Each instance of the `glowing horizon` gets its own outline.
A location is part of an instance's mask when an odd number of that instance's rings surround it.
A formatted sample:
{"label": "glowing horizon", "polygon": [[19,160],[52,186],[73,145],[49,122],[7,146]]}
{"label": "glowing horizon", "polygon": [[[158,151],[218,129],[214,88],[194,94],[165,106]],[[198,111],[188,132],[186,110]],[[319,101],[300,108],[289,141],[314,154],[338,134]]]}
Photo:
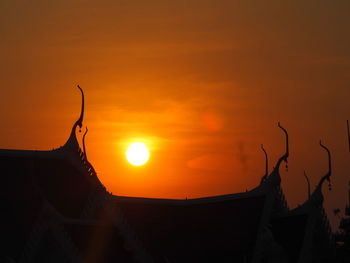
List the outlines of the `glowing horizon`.
{"label": "glowing horizon", "polygon": [[[95,2],[88,0],[82,2],[52,1],[35,4],[7,0],[0,3],[2,39],[1,43],[0,78],[1,89],[0,104],[0,148],[39,150],[57,148],[65,142],[79,114],[80,100],[74,85],[79,83],[85,92],[85,110],[84,125],[89,126],[86,144],[89,157],[100,179],[109,191],[121,195],[167,198],[188,198],[239,192],[256,187],[265,171],[265,158],[259,146],[263,143],[269,157],[269,167],[273,167],[284,150],[284,138],[277,126],[279,120],[290,134],[290,154],[288,171],[281,169],[282,185],[288,200],[294,206],[304,201],[307,196],[307,189],[303,171],[307,170],[312,186],[316,185],[327,169],[327,160],[318,144],[320,138],[332,151],[334,172],[332,193],[324,189],[326,209],[343,208],[346,198],[350,167],[345,121],[350,118],[349,104],[350,24],[348,13],[350,2],[336,1],[331,4],[323,0],[316,2],[274,1],[270,4],[244,1],[177,1]],[[137,141],[145,142],[152,156],[150,161],[139,170],[125,161],[125,150],[129,144]],[[78,133],[79,143],[82,135]]]}

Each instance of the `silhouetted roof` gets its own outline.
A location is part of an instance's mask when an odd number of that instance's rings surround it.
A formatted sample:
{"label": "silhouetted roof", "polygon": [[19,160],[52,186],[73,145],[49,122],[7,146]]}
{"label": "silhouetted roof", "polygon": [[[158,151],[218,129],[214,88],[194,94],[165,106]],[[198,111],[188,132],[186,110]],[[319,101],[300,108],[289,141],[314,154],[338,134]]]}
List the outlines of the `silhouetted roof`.
{"label": "silhouetted roof", "polygon": [[[29,183],[38,188],[37,190],[63,215],[69,217],[79,217],[86,202],[94,189],[90,185],[85,175],[66,159],[52,158],[39,153],[29,154],[5,154],[0,151],[0,164],[2,168],[2,177],[13,180],[8,187],[12,191],[20,187],[27,188]],[[18,193],[25,197],[22,191]]]}
{"label": "silhouetted roof", "polygon": [[254,249],[266,197],[262,195],[249,196],[237,194],[237,195],[187,200],[166,200],[119,197],[115,197],[115,205],[121,208],[122,212],[133,229],[157,262],[166,259],[172,262],[243,262],[245,257],[249,263]]}
{"label": "silhouetted roof", "polygon": [[107,262],[105,263],[114,262],[124,262],[122,263],[134,262],[131,252],[127,250],[127,247],[122,237],[118,232],[117,228],[112,225],[103,225],[70,223],[66,223],[64,226],[70,237],[79,250],[80,254],[82,257],[83,262],[90,263]]}
{"label": "silhouetted roof", "polygon": [[[8,159],[0,158],[1,174],[0,208],[1,213],[0,222],[1,232],[0,246],[3,251],[1,254],[10,256],[16,259],[19,257],[31,233],[32,229],[36,222],[43,205],[43,199],[34,182],[33,178],[27,175],[26,168]],[[14,166],[13,170],[10,166]]]}
{"label": "silhouetted roof", "polygon": [[293,215],[287,214],[287,215],[271,219],[271,231],[276,242],[280,244],[283,247],[291,261],[291,263],[297,262],[300,254],[300,250],[302,246],[305,234],[305,230],[307,222],[308,216],[307,214]]}
{"label": "silhouetted roof", "polygon": [[47,231],[44,236],[42,240],[40,242],[36,252],[33,256],[31,262],[40,263],[44,263],[51,262],[55,263],[66,262],[71,262],[71,258],[69,256],[62,248],[62,244],[59,243],[54,236],[51,231]]}

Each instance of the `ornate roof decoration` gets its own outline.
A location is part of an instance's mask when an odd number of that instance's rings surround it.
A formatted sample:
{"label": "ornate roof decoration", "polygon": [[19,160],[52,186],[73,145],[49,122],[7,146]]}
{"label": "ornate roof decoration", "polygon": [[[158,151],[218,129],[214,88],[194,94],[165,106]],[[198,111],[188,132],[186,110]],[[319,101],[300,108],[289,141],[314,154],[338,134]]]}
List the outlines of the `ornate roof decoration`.
{"label": "ornate roof decoration", "polygon": [[278,122],[278,127],[285,133],[286,141],[286,149],[285,154],[280,157],[276,165],[275,170],[278,171],[279,171],[280,166],[283,160],[286,164],[286,168],[288,169],[288,165],[289,149],[289,138],[288,133],[286,129],[280,125],[280,122]]}
{"label": "ornate roof decoration", "polygon": [[328,148],[322,144],[321,140],[320,142],[320,146],[327,152],[328,156],[328,171],[320,180],[314,191],[311,195],[309,199],[312,203],[318,206],[321,206],[323,202],[324,197],[323,199],[322,189],[323,183],[327,180],[329,183],[329,190],[331,190],[331,185],[330,178],[332,173],[331,158],[331,154]]}
{"label": "ornate roof decoration", "polygon": [[286,129],[280,125],[280,122],[278,122],[278,127],[285,133],[286,143],[286,148],[285,152],[278,160],[276,164],[276,165],[271,173],[265,180],[266,181],[270,181],[274,183],[275,184],[279,185],[281,181],[280,175],[279,174],[279,170],[280,166],[283,161],[286,162],[286,167],[288,170],[288,166],[289,148],[289,142],[288,133]]}
{"label": "ornate roof decoration", "polygon": [[264,144],[261,144],[261,148],[264,153],[265,157],[265,173],[261,180],[261,182],[265,181],[268,176],[268,156],[266,151],[263,145]]}
{"label": "ornate roof decoration", "polygon": [[310,182],[309,178],[304,170],[304,176],[307,182],[308,192],[308,200],[310,197],[311,193],[310,186]]}
{"label": "ornate roof decoration", "polygon": [[85,159],[86,160],[87,160],[87,156],[85,144],[85,137],[88,132],[88,129],[86,125],[86,129],[85,132],[83,136],[82,143],[83,141],[83,151]]}
{"label": "ornate roof decoration", "polygon": [[[269,175],[268,156],[262,144],[261,148],[265,155],[265,174],[261,180],[260,186],[246,192],[184,200],[126,197],[108,194],[92,165],[87,159],[85,140],[88,130],[87,126],[82,138],[82,151],[76,138],[76,129],[83,126],[84,108],[84,91],[78,86],[81,93],[82,101],[80,116],[73,126],[69,138],[63,147],[52,151],[32,151],[0,150],[0,161],[8,167],[4,178],[8,187],[19,181],[23,187],[16,191],[22,195],[16,202],[29,201],[23,203],[21,214],[26,214],[31,221],[33,215],[40,216],[33,220],[26,231],[35,238],[28,240],[25,250],[15,243],[15,248],[21,250],[26,257],[34,255],[29,253],[47,249],[39,241],[47,239],[55,244],[57,236],[61,241],[63,250],[58,252],[65,256],[69,252],[73,261],[83,261],[77,256],[84,256],[86,249],[91,249],[86,240],[95,240],[91,233],[108,233],[108,239],[111,243],[111,256],[117,255],[121,262],[132,262],[130,257],[139,262],[165,261],[178,262],[185,260],[193,262],[239,260],[243,262],[258,262],[277,258],[281,253],[280,247],[294,248],[286,251],[291,259],[299,257],[298,262],[307,262],[311,249],[326,250],[322,246],[328,239],[315,233],[323,232],[330,233],[329,225],[322,206],[323,199],[322,188],[324,181],[330,181],[332,171],[330,150],[320,142],[320,146],[327,151],[329,164],[328,173],[322,177],[314,192],[310,195],[310,180],[304,172],[308,185],[308,199],[300,209],[288,210],[280,182],[279,169],[283,161],[288,163],[289,151],[289,142],[287,130],[278,123],[278,127],[284,132],[286,141],[285,152],[279,159]],[[46,224],[54,222],[53,236],[38,236],[37,225],[43,226],[42,222]],[[50,210],[40,217],[42,201]],[[11,186],[6,197],[10,202],[13,198]],[[27,182],[35,182],[40,179],[40,184],[28,187]],[[21,189],[27,189],[32,195],[32,199],[27,196]],[[15,205],[14,211],[20,207]],[[9,230],[17,228],[13,225]],[[348,134],[350,143],[349,123]],[[297,244],[300,248],[294,249]]]}
{"label": "ornate roof decoration", "polygon": [[78,120],[75,122],[73,126],[69,137],[67,141],[63,147],[62,148],[69,150],[75,150],[80,147],[79,146],[76,136],[76,129],[79,125],[80,130],[81,129],[83,124],[84,110],[84,93],[78,84],[77,88],[80,90],[82,99],[81,110],[80,116]]}

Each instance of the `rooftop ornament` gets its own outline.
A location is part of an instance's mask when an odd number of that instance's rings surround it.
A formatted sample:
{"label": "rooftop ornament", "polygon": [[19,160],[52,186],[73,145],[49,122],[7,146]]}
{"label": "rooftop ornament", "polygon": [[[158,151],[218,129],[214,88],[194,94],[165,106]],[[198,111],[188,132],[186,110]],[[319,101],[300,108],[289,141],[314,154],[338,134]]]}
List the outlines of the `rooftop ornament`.
{"label": "rooftop ornament", "polygon": [[310,199],[318,205],[322,205],[323,201],[322,187],[324,182],[327,180],[329,184],[328,186],[330,191],[331,189],[331,183],[330,178],[332,174],[331,158],[331,154],[328,148],[322,144],[321,140],[320,142],[320,146],[327,152],[328,158],[328,171],[320,180],[314,191],[310,197]]}
{"label": "rooftop ornament", "polygon": [[268,156],[266,151],[263,145],[264,144],[261,144],[261,148],[264,153],[265,157],[265,173],[261,180],[261,182],[265,181],[268,176]]}
{"label": "rooftop ornament", "polygon": [[82,141],[83,143],[83,149],[85,160],[87,160],[87,156],[85,142],[85,137],[88,132],[88,128],[86,127],[85,133],[84,133]]}
{"label": "rooftop ornament", "polygon": [[[279,169],[282,162],[284,162],[288,163],[289,151],[289,145],[288,134],[287,130],[283,127],[281,126],[280,122],[278,122],[278,126],[285,134],[286,141],[285,142],[285,152],[278,160],[272,172],[267,176],[263,176],[261,182],[261,183],[269,181],[271,183],[275,185],[277,184],[278,185],[280,184],[281,180],[279,173]],[[265,153],[266,159],[266,172],[268,172],[268,161],[266,152],[262,145],[262,149]],[[287,170],[288,168],[288,166],[286,165]]]}
{"label": "rooftop ornament", "polygon": [[79,147],[79,145],[76,136],[76,129],[79,125],[79,132],[81,132],[82,124],[83,126],[84,110],[84,93],[78,84],[77,88],[80,90],[81,94],[82,101],[81,108],[81,112],[79,118],[74,124],[71,131],[70,135],[67,141],[63,147],[63,148],[71,150],[74,150]]}
{"label": "rooftop ornament", "polygon": [[288,171],[288,165],[289,149],[289,139],[287,130],[283,127],[281,125],[279,121],[278,123],[278,127],[285,133],[286,141],[286,149],[285,154],[281,156],[276,165],[275,170],[279,171],[280,166],[283,161],[286,163],[286,168]]}
{"label": "rooftop ornament", "polygon": [[323,182],[326,180],[327,180],[329,184],[328,186],[330,191],[331,189],[331,183],[330,178],[332,173],[331,158],[331,154],[328,148],[322,144],[322,142],[320,139],[320,146],[326,150],[328,157],[328,171],[326,175],[322,177],[319,183],[319,187],[322,187]]}
{"label": "rooftop ornament", "polygon": [[308,196],[309,199],[311,194],[310,187],[310,182],[309,178],[304,170],[304,176],[307,182]]}

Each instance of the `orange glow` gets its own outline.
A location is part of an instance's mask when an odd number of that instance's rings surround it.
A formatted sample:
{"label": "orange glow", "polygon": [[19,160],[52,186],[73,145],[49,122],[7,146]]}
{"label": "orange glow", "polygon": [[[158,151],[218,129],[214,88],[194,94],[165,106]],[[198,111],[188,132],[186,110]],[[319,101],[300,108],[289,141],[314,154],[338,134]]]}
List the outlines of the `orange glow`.
{"label": "orange glow", "polygon": [[210,131],[218,131],[222,129],[223,127],[223,123],[222,119],[219,114],[214,111],[206,110],[208,111],[203,112],[202,115],[203,124],[206,129]]}
{"label": "orange glow", "polygon": [[[288,172],[282,169],[282,184],[288,200],[295,205],[306,199],[306,188],[302,171],[308,171],[312,185],[316,185],[326,168],[326,162],[317,142],[321,139],[332,149],[335,171],[333,191],[325,193],[326,206],[343,208],[344,197],[335,193],[345,193],[350,169],[345,124],[346,119],[350,119],[349,102],[350,37],[349,30],[348,1],[338,1],[336,5],[319,3],[316,10],[313,1],[277,1],[269,6],[263,1],[198,1],[63,1],[40,1],[40,7],[28,3],[20,4],[16,1],[1,1],[0,82],[0,148],[49,150],[64,144],[74,123],[79,116],[80,98],[75,86],[79,84],[84,89],[86,101],[84,125],[89,127],[86,142],[88,157],[108,190],[119,195],[171,198],[187,198],[237,192],[256,187],[264,173],[264,156],[259,147],[262,142],[268,152],[271,169],[283,151],[284,139],[276,123],[280,121],[290,134],[290,160]],[[151,160],[142,167],[134,167],[125,161],[125,151],[130,144],[137,141],[144,142],[151,153]],[[292,191],[297,187],[305,192]]]}

